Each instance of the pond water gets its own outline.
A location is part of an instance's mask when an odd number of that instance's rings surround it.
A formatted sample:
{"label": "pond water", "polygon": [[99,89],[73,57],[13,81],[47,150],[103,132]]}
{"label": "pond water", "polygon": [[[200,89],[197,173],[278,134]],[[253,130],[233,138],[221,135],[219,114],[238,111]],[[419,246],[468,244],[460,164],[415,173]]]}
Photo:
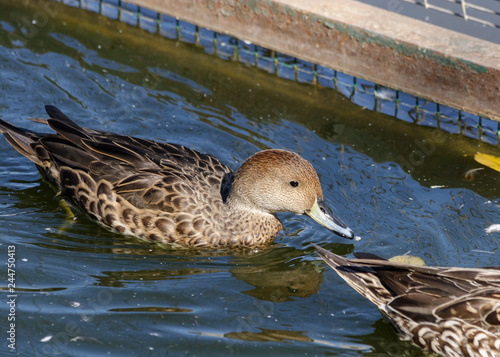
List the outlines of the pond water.
{"label": "pond water", "polygon": [[466,176],[468,170],[482,167],[472,159],[477,150],[494,153],[496,149],[478,141],[405,122],[362,108],[337,91],[288,81],[247,66],[210,55],[193,45],[172,41],[96,14],[58,4],[49,17],[43,1],[0,1],[0,115],[5,120],[34,130],[40,127],[26,118],[45,117],[44,104],[55,104],[82,126],[186,145],[216,156],[235,170],[249,155],[264,148],[284,148],[298,152],[316,166],[326,199],[362,240],[350,241],[337,237],[306,217],[279,214],[286,230],[270,247],[249,254],[202,251],[196,253],[162,247],[110,233],[74,210],[73,220],[52,187],[40,178],[34,165],[11,148],[5,140],[0,139],[0,260],[8,262],[10,246],[15,246],[15,292],[7,290],[7,264],[0,267],[2,286],[0,355],[10,353],[5,333],[10,309],[7,295],[15,294],[16,349],[19,356],[204,356],[208,355],[365,356],[424,356],[420,350],[399,339],[377,310],[321,262],[310,243],[316,243],[336,253],[351,256],[353,251],[367,251],[386,257],[409,253],[423,258],[428,265],[483,266],[499,264],[499,233],[485,233],[485,228],[500,221],[498,181],[500,174],[487,168]]}

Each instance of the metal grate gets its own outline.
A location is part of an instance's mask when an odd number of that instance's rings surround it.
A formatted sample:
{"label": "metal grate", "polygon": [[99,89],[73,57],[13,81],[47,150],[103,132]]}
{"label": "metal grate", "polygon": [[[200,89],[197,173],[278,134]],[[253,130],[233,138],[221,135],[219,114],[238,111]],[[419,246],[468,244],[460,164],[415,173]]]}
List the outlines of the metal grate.
{"label": "metal grate", "polygon": [[475,0],[476,3],[470,0],[401,0],[412,4],[424,6],[427,9],[435,10],[444,13],[464,18],[466,20],[476,22],[486,26],[500,28],[500,0]]}
{"label": "metal grate", "polygon": [[[96,12],[112,19],[119,20],[133,26],[137,26],[151,33],[157,33],[169,39],[188,43],[203,48],[205,52],[223,59],[242,63],[253,66],[284,79],[335,89],[351,101],[364,108],[385,114],[407,122],[441,129],[449,133],[462,135],[494,145],[499,145],[500,128],[498,122],[422,99],[401,91],[381,86],[371,82],[345,74],[330,68],[315,64],[250,43],[225,34],[218,33],[172,17],[119,0],[61,0],[65,4]],[[402,0],[418,2],[418,0]]]}

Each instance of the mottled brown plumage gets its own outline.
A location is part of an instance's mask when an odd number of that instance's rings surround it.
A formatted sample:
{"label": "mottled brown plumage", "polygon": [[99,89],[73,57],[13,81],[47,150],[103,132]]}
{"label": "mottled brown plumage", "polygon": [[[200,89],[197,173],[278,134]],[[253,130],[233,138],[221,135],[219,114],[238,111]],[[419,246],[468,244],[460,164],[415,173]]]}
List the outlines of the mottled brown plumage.
{"label": "mottled brown plumage", "polygon": [[372,254],[362,253],[355,254],[359,259],[347,259],[332,253],[318,246],[315,246],[323,260],[331,266],[349,285],[374,304],[380,311],[395,327],[404,338],[425,349],[450,357],[468,356],[473,357],[500,357],[500,267],[489,268],[425,267],[391,262]]}
{"label": "mottled brown plumage", "polygon": [[105,227],[114,231],[148,240],[181,246],[218,247],[258,246],[270,243],[283,227],[274,213],[284,211],[308,215],[339,235],[352,238],[353,232],[334,217],[322,200],[322,192],[318,177],[312,165],[297,154],[283,150],[266,150],[249,157],[236,173],[213,157],[176,144],[162,143],[79,127],[58,109],[52,106],[45,106],[50,119],[33,121],[49,125],[57,134],[41,134],[22,129],[0,120],[0,130],[15,149],[35,163],[42,175],[52,183],[73,203]]}

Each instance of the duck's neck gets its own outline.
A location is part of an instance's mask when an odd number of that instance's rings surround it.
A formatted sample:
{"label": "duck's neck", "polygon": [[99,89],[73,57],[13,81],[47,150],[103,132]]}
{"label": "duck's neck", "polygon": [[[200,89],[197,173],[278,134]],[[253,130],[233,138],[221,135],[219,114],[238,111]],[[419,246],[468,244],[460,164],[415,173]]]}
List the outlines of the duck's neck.
{"label": "duck's neck", "polygon": [[239,199],[235,199],[230,195],[225,203],[226,207],[226,213],[228,216],[226,229],[228,230],[231,239],[240,240],[239,244],[246,246],[256,246],[269,244],[282,229],[282,224],[274,214],[264,212],[253,207],[246,202]]}

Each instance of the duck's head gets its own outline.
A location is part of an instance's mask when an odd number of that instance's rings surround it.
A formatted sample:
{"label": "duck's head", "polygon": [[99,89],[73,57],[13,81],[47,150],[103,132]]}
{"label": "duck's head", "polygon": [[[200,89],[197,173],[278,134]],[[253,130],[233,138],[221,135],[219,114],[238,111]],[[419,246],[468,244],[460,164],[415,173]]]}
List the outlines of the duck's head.
{"label": "duck's head", "polygon": [[355,236],[353,231],[333,215],[332,211],[323,200],[323,195],[318,176],[311,163],[304,159],[299,155],[290,151],[272,149],[259,152],[248,158],[236,172],[228,199],[230,203],[242,209],[258,211],[271,214],[277,212],[289,212],[300,215],[305,214],[333,232],[343,237],[351,239]]}

